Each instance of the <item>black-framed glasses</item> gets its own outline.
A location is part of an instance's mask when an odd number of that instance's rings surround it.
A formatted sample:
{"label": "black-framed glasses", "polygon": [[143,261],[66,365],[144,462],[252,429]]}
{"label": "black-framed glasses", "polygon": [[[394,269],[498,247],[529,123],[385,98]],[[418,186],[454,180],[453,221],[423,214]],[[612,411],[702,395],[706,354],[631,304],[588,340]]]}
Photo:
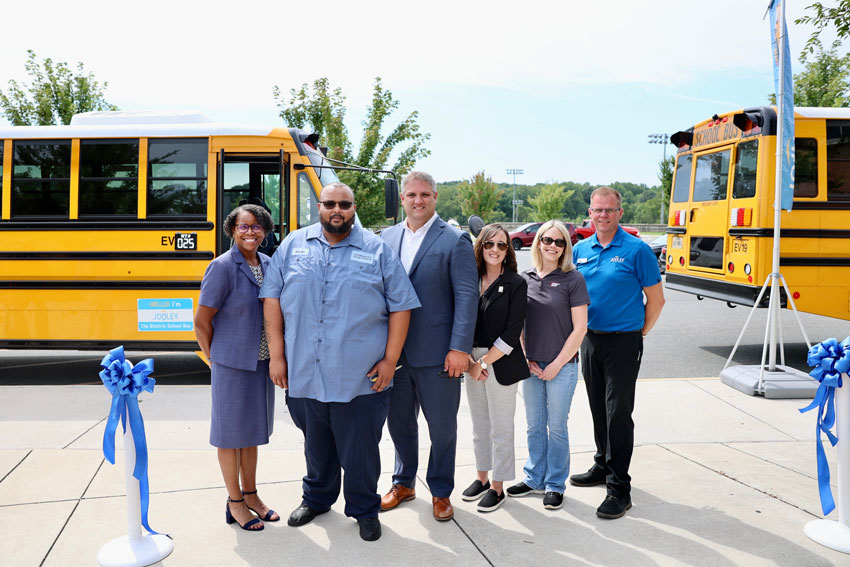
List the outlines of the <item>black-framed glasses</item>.
{"label": "black-framed glasses", "polygon": [[325,209],[333,209],[338,206],[342,210],[349,210],[354,203],[351,201],[344,200],[340,201],[330,200],[319,201]]}
{"label": "black-framed glasses", "polygon": [[563,238],[554,239],[548,236],[540,237],[540,242],[545,245],[550,245],[554,243],[555,247],[563,248],[566,246],[566,242]]}
{"label": "black-framed glasses", "polygon": [[615,213],[621,209],[619,208],[591,208],[590,211],[594,214],[599,214],[606,213],[610,215]]}
{"label": "black-framed glasses", "polygon": [[483,248],[486,250],[490,250],[495,246],[501,251],[506,251],[508,246],[506,242],[501,241],[499,242],[495,242],[491,240],[483,242]]}
{"label": "black-framed glasses", "polygon": [[251,225],[245,224],[240,224],[235,227],[241,233],[248,233],[249,229],[253,232],[264,232],[264,228],[260,225],[256,224]]}

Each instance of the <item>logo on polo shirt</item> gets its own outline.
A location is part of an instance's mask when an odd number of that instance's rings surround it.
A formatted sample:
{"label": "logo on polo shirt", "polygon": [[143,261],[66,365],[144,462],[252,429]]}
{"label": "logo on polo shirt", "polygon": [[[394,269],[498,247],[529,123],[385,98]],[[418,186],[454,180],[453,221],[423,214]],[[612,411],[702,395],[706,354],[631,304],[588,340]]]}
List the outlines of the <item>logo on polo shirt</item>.
{"label": "logo on polo shirt", "polygon": [[621,263],[625,261],[625,258],[623,257],[615,256],[610,259],[610,262],[615,263]]}

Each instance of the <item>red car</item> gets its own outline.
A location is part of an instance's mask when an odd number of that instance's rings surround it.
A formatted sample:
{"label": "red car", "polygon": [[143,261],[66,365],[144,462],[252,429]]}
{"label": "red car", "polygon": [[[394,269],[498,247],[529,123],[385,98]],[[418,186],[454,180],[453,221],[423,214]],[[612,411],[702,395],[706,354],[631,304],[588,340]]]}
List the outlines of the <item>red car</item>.
{"label": "red car", "polygon": [[[576,233],[579,240],[589,237],[595,233],[595,227],[590,219],[585,219],[581,226],[575,228]],[[620,225],[626,232],[634,236],[639,237],[640,233],[638,229],[632,227]]]}
{"label": "red car", "polygon": [[[530,246],[539,228],[544,222],[532,222],[521,226],[515,231],[510,234],[510,240],[514,250],[519,250],[526,246]],[[577,230],[574,223],[563,221],[569,233],[572,245],[578,241]]]}

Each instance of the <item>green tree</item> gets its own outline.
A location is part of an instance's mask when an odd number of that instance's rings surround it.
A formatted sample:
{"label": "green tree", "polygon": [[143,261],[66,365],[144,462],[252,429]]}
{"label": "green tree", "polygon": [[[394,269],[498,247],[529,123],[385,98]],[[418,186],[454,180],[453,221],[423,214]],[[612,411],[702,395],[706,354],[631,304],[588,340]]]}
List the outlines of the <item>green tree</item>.
{"label": "green tree", "polygon": [[[831,49],[824,50],[819,41],[815,40],[816,51],[811,59],[808,51],[804,51],[800,57],[800,62],[805,64],[804,70],[794,75],[793,85],[794,91],[794,102],[795,106],[818,107],[850,107],[850,53],[839,57],[837,50],[840,44],[836,40]],[[776,103],[775,94],[770,94],[769,99],[772,105]]]}
{"label": "green tree", "polygon": [[564,203],[567,197],[565,193],[563,185],[553,184],[544,185],[538,192],[536,196],[529,201],[534,208],[536,216],[540,220],[544,221],[552,219],[560,219]]}
{"label": "green tree", "polygon": [[816,2],[806,7],[806,10],[810,10],[814,13],[811,15],[805,15],[794,21],[799,25],[811,24],[815,27],[804,48],[804,52],[814,53],[815,48],[820,46],[819,35],[828,25],[832,24],[836,29],[838,40],[842,40],[850,36],[850,0],[840,0],[837,6],[832,8],[824,7],[821,2]]}
{"label": "green tree", "polygon": [[473,176],[471,180],[462,182],[458,187],[463,216],[476,215],[481,217],[486,223],[493,219],[496,207],[503,193],[492,180],[492,177],[487,177],[484,171],[480,171]]}
{"label": "green tree", "polygon": [[[344,123],[345,97],[340,88],[332,89],[326,77],[315,80],[312,85],[304,84],[298,90],[291,89],[288,96],[283,95],[276,85],[273,92],[281,117],[288,126],[307,129],[319,134],[321,143],[328,146],[328,157],[372,169],[390,169],[400,176],[412,170],[416,162],[431,153],[425,146],[431,135],[420,131],[417,111],[413,111],[384,134],[386,123],[400,104],[383,86],[378,76],[374,83],[372,100],[362,124],[363,133],[358,150],[354,150]],[[357,199],[358,214],[364,226],[376,226],[384,223],[384,184],[382,175],[355,171],[339,171],[339,179],[354,189]]]}
{"label": "green tree", "polygon": [[0,105],[7,120],[14,126],[69,124],[74,114],[93,111],[118,110],[116,106],[107,102],[103,94],[109,83],[100,84],[91,73],[86,73],[82,63],[77,64],[76,72],[72,71],[66,62],[55,63],[50,57],[39,62],[34,50],[27,50],[28,58],[25,67],[31,82],[19,84],[16,80],[9,80],[6,91],[0,91]]}

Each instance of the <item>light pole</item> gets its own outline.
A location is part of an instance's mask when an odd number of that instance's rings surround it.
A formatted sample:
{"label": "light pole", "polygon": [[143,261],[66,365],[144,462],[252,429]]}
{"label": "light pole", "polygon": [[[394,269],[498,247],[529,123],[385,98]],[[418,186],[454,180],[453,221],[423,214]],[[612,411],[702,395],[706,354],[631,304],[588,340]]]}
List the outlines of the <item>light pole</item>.
{"label": "light pole", "polygon": [[518,202],[516,198],[516,176],[524,174],[524,171],[521,169],[507,169],[506,173],[513,176],[513,187],[512,210],[512,222],[515,223],[517,222],[517,208]]}
{"label": "light pole", "polygon": [[[648,143],[653,144],[661,144],[663,147],[663,162],[666,162],[666,146],[670,141],[669,136],[665,133],[660,134],[652,134],[648,135]],[[666,224],[664,210],[665,206],[664,201],[664,188],[662,183],[661,190],[660,222],[662,224]]]}

